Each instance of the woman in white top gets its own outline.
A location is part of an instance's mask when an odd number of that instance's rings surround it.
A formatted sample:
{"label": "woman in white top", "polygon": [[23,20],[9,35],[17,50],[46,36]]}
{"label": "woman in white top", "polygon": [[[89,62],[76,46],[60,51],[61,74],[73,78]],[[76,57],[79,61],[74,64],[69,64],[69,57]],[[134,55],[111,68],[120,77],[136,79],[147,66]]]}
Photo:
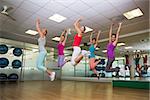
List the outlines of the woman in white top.
{"label": "woman in white top", "polygon": [[40,21],[41,20],[37,19],[36,24],[36,28],[39,34],[38,44],[39,48],[39,53],[37,61],[37,68],[42,71],[47,72],[47,73],[51,80],[52,82],[55,78],[55,72],[53,72],[49,70],[47,70],[49,69],[45,67],[45,60],[47,53],[46,49],[45,48],[46,41],[47,29],[45,28],[40,28]]}

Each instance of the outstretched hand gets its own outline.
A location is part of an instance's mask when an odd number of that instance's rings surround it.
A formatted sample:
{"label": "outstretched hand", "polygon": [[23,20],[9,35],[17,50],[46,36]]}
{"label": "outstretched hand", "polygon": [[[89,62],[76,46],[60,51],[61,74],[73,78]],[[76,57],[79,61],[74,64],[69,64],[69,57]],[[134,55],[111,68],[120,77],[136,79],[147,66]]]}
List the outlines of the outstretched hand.
{"label": "outstretched hand", "polygon": [[101,30],[99,30],[98,32],[100,35],[101,31]]}
{"label": "outstretched hand", "polygon": [[36,20],[39,25],[40,23],[40,19],[38,17],[37,20]]}
{"label": "outstretched hand", "polygon": [[78,18],[77,21],[82,21],[83,17],[82,16]]}
{"label": "outstretched hand", "polygon": [[119,22],[119,25],[122,25],[122,22]]}

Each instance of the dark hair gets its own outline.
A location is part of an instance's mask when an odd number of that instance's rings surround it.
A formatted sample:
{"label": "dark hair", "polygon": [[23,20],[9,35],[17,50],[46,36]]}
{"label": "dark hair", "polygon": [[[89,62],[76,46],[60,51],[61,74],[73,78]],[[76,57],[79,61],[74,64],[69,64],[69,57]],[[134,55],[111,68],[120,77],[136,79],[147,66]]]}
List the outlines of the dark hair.
{"label": "dark hair", "polygon": [[64,37],[65,37],[65,35],[61,35]]}
{"label": "dark hair", "polygon": [[84,25],[83,27],[84,28],[83,31],[85,32],[86,29]]}
{"label": "dark hair", "polygon": [[96,42],[96,38],[92,38],[92,42],[94,39]]}
{"label": "dark hair", "polygon": [[112,36],[114,35],[116,38],[116,34],[113,33]]}
{"label": "dark hair", "polygon": [[46,28],[45,31],[46,34],[44,35],[47,35],[47,30]]}

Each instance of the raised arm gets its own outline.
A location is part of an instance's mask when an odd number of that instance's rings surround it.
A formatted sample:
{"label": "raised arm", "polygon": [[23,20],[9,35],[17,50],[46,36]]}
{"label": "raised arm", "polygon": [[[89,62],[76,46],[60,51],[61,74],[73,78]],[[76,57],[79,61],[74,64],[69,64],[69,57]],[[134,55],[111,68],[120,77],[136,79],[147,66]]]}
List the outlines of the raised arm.
{"label": "raised arm", "polygon": [[101,31],[98,31],[96,41],[95,48],[98,44],[99,38]]}
{"label": "raised arm", "polygon": [[40,25],[40,19],[37,19],[36,22],[36,28],[41,38],[42,37],[43,39],[44,35],[41,30]]}
{"label": "raised arm", "polygon": [[109,36],[109,42],[111,42],[112,31],[113,23],[112,23],[110,27]]}
{"label": "raised arm", "polygon": [[66,33],[64,41],[63,40],[63,45],[65,45],[68,35],[68,33],[65,29],[64,33]]}
{"label": "raised arm", "polygon": [[60,38],[61,37],[64,36],[67,31],[65,29],[61,34]]}
{"label": "raised arm", "polygon": [[82,32],[80,28],[81,28],[80,22],[81,20],[81,18],[80,18],[76,20],[74,24],[74,26],[79,36],[82,36]]}
{"label": "raised arm", "polygon": [[116,46],[119,38],[119,35],[122,23],[119,23],[119,25],[116,36],[116,40],[112,43]]}
{"label": "raised arm", "polygon": [[90,39],[90,43],[92,43],[92,36],[95,31],[93,31],[92,33],[91,31]]}

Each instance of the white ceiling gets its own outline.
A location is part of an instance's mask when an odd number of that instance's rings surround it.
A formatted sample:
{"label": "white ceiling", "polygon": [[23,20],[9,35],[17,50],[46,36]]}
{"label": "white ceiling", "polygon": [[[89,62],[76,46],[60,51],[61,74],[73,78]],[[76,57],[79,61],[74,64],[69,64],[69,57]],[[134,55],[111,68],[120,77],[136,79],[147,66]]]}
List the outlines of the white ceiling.
{"label": "white ceiling", "polygon": [[[32,43],[36,43],[36,40],[37,36],[32,36],[25,34],[25,31],[29,29],[35,29],[35,22],[36,18],[40,18],[42,27],[46,27],[48,30],[48,37],[47,42],[49,46],[56,47],[56,43],[51,40],[53,36],[60,35],[61,31],[65,28],[71,28],[73,27],[73,23],[78,17],[83,16],[84,18],[82,22],[82,24],[86,25],[96,30],[102,29],[100,30],[107,32],[108,28],[109,24],[110,25],[111,21],[110,19],[116,16],[122,15],[125,12],[133,9],[138,7],[143,11],[144,15],[144,16],[130,20],[125,20],[123,26],[123,33],[136,32],[137,30],[135,26],[137,25],[138,26],[142,24],[138,23],[138,22],[146,20],[144,21],[148,24],[141,26],[138,31],[143,30],[150,27],[146,27],[144,26],[148,25],[149,18],[149,0],[0,0],[0,6],[1,8],[4,4],[5,5],[15,8],[13,10],[9,12],[11,16],[13,16],[16,20],[17,21],[12,21],[12,20],[0,14],[0,26],[1,36],[4,38],[8,38]],[[56,13],[57,13],[67,17],[67,20],[63,21],[62,23],[58,23],[48,20],[49,19],[47,18]],[[67,42],[67,46],[71,46],[73,37],[73,35],[67,40],[71,43]],[[89,34],[87,34],[83,37],[85,37],[83,41],[86,42],[87,38],[89,38]],[[127,25],[131,25],[129,30],[126,27]],[[107,37],[103,34],[102,39],[106,38]]]}

